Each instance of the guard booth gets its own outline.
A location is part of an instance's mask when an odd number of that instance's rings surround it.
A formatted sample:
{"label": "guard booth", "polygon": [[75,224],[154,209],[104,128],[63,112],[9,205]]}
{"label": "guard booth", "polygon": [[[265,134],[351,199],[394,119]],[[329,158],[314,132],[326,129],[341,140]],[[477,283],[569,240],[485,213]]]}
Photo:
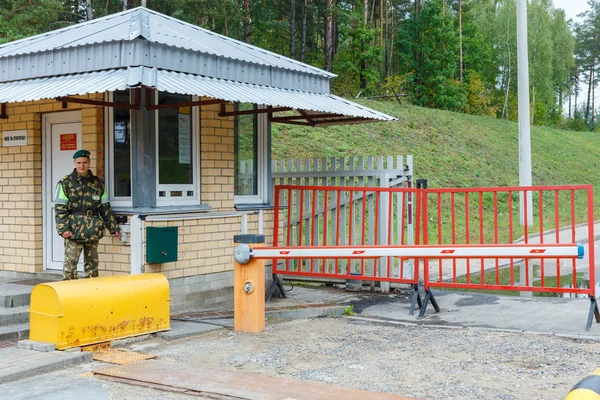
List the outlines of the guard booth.
{"label": "guard booth", "polygon": [[[331,81],[336,75],[141,7],[5,44],[0,46],[0,166],[6,197],[0,198],[1,223],[9,229],[0,245],[0,277],[19,277],[61,271],[63,259],[63,240],[55,233],[53,192],[58,179],[72,171],[72,154],[77,148],[91,151],[91,170],[106,181],[112,205],[125,233],[123,242],[107,236],[100,241],[100,276],[107,276],[156,272],[167,276],[171,289],[173,312],[232,299],[233,275],[231,247],[234,234],[259,233],[272,237],[274,219],[271,180],[270,126],[275,122],[317,127],[391,120],[395,118],[330,94]],[[177,232],[155,240],[155,234],[163,229],[177,228]],[[243,184],[250,172],[252,185]]]}

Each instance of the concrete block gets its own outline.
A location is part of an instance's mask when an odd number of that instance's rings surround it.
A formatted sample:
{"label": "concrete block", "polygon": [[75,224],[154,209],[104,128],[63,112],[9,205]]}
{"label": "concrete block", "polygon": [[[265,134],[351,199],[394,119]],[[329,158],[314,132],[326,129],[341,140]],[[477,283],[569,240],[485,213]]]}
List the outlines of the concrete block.
{"label": "concrete block", "polygon": [[211,281],[209,287],[210,290],[214,290],[219,289],[223,287],[222,281],[218,280],[219,281]]}
{"label": "concrete block", "polygon": [[17,343],[17,348],[22,349],[45,352],[55,351],[55,344],[53,343],[42,342],[30,340],[22,340]]}
{"label": "concrete block", "polygon": [[200,282],[200,280],[199,278],[204,275],[198,275],[194,276],[191,276],[183,278],[183,285],[186,286],[192,285]]}
{"label": "concrete block", "polygon": [[24,339],[29,337],[29,324],[19,324],[15,325],[10,325],[4,327],[0,326],[0,341],[11,340],[17,340]]}
{"label": "concrete block", "polygon": [[75,347],[73,348],[69,348],[64,350],[64,352],[71,353],[77,353],[82,352],[82,349],[79,347]]}
{"label": "concrete block", "polygon": [[29,322],[29,314],[27,306],[23,306],[19,307],[5,308],[0,307],[0,326],[4,326],[20,324],[25,324]]}
{"label": "concrete block", "polygon": [[166,340],[173,340],[196,335],[215,330],[223,328],[216,325],[212,325],[193,322],[172,321],[171,326],[171,330],[166,332],[160,332],[156,335]]}
{"label": "concrete block", "polygon": [[21,349],[30,350],[32,349],[32,345],[33,341],[31,340],[25,339],[27,340],[21,340],[17,342],[17,348]]}

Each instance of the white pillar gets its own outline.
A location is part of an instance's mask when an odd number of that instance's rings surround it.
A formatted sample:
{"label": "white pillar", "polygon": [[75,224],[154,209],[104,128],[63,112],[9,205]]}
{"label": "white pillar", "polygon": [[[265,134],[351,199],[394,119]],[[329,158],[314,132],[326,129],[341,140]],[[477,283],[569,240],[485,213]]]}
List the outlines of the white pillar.
{"label": "white pillar", "polygon": [[[532,186],[531,158],[530,119],[529,82],[528,64],[527,0],[517,0],[517,49],[518,77],[518,113],[519,135],[519,186]],[[529,192],[527,202],[527,224],[530,225],[533,219],[531,194]],[[523,226],[525,221],[524,212],[524,203],[523,192],[520,195],[520,221]]]}
{"label": "white pillar", "polygon": [[[532,186],[531,158],[530,117],[529,83],[528,60],[527,6],[527,0],[517,0],[517,53],[518,75],[518,112],[519,134],[519,186]],[[531,225],[533,220],[532,205],[532,192],[528,193],[526,202],[527,206],[527,214],[525,217],[525,204],[524,193],[520,192],[520,221],[521,225]],[[521,283],[525,284],[525,269],[523,264],[520,271],[520,279]],[[531,281],[533,277],[533,265],[529,265],[529,284],[532,285]],[[521,296],[526,297],[532,297],[532,292],[520,292]]]}

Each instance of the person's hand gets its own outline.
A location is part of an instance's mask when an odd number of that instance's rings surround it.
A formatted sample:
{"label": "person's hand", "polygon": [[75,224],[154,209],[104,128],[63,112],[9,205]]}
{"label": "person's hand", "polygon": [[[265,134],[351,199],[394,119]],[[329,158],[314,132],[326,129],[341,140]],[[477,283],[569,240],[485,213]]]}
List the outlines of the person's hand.
{"label": "person's hand", "polygon": [[118,230],[114,233],[114,236],[116,236],[120,242],[122,234],[120,230]]}
{"label": "person's hand", "polygon": [[66,231],[61,234],[61,235],[63,238],[68,239],[72,237],[73,235],[71,231]]}

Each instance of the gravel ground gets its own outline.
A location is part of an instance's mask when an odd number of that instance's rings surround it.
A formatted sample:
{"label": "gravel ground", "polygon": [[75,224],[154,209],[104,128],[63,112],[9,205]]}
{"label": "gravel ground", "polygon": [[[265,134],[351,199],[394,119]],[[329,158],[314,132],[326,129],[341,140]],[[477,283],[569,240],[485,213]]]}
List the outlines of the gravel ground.
{"label": "gravel ground", "polygon": [[264,334],[235,333],[224,329],[172,342],[155,339],[132,345],[132,349],[157,354],[160,359],[195,365],[307,380],[378,392],[384,392],[424,399],[563,399],[574,384],[598,367],[597,361],[600,356],[600,343],[569,340],[546,335],[538,335],[477,329],[453,329],[418,326],[389,326],[378,322],[357,320],[350,317],[270,321]]}

